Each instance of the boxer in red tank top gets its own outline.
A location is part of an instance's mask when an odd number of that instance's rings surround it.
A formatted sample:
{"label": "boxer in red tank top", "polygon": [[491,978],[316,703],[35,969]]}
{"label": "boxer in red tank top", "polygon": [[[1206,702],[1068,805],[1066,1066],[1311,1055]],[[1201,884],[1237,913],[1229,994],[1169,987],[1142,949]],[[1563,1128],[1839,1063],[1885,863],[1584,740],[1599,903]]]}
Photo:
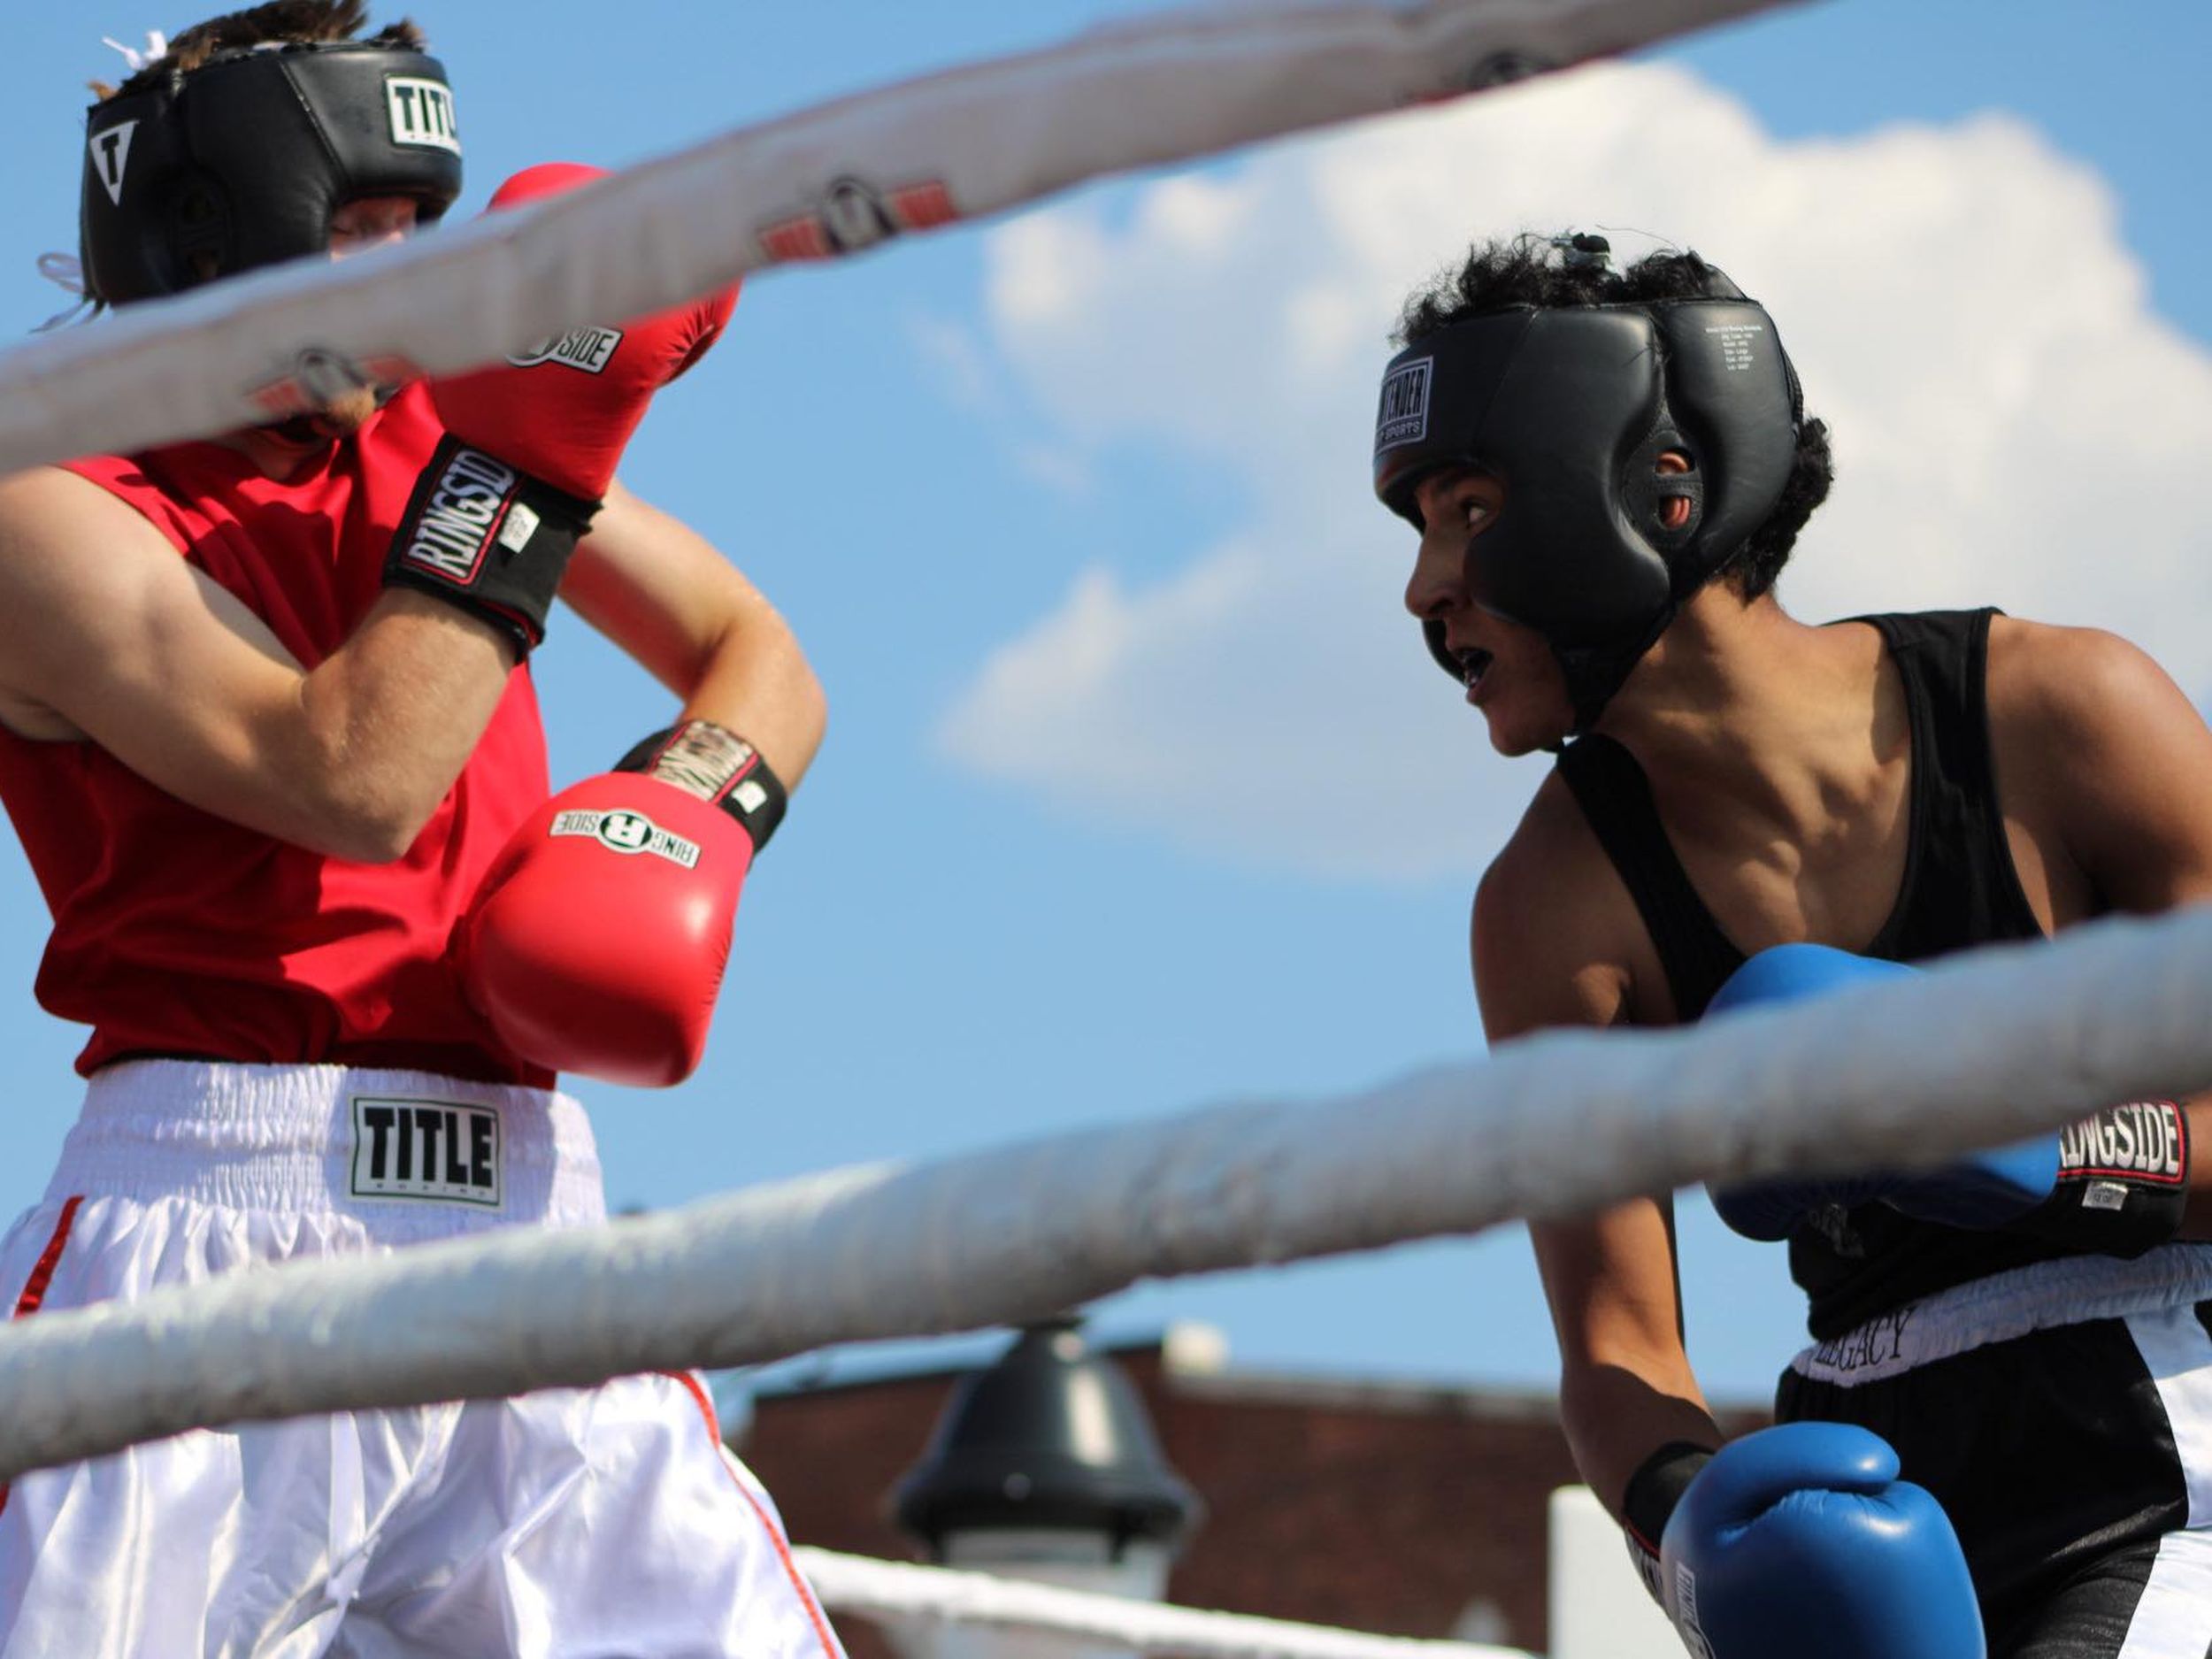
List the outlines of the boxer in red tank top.
{"label": "boxer in red tank top", "polygon": [[[821,741],[822,694],[787,626],[712,545],[616,483],[613,468],[654,391],[691,365],[727,321],[734,290],[449,380],[305,403],[284,422],[130,457],[96,457],[0,480],[0,794],[54,918],[36,992],[47,1010],[88,1026],[85,1104],[47,1197],[0,1242],[0,1288],[19,1315],[196,1280],[250,1263],[389,1248],[500,1224],[590,1225],[604,1214],[588,1125],[557,1072],[669,1083],[698,1061],[741,881]],[[718,1445],[695,1380],[663,1376],[485,1404],[374,1412],[190,1436],[25,1478],[0,1496],[0,1653],[518,1652],[541,1623],[598,1651],[822,1656],[837,1649],[762,1493]],[[459,137],[443,70],[407,23],[363,39],[352,0],[287,0],[188,29],[89,112],[82,237],[91,296],[118,306],[320,250],[336,257],[434,222],[459,192]],[[552,796],[531,672],[557,595],[656,675],[678,704],[611,772]],[[589,181],[588,170],[557,166],[510,180],[495,208]]]}
{"label": "boxer in red tank top", "polygon": [[[170,795],[94,743],[37,740],[0,728],[0,787],[54,918],[36,991],[47,1011],[93,1028],[79,1067],[88,1075],[115,1060],[143,1056],[388,1066],[547,1085],[549,1073],[508,1051],[464,996],[446,949],[456,922],[514,827],[549,795],[544,748],[529,671],[517,665],[460,774],[397,858],[378,863],[337,858],[241,825]],[[380,559],[442,431],[419,385],[404,389],[350,438],[304,454],[291,477],[273,479],[231,443],[186,443],[131,459],[92,457],[65,468],[133,508],[165,538],[188,567],[247,604],[297,663],[317,664],[338,652],[380,595]]]}

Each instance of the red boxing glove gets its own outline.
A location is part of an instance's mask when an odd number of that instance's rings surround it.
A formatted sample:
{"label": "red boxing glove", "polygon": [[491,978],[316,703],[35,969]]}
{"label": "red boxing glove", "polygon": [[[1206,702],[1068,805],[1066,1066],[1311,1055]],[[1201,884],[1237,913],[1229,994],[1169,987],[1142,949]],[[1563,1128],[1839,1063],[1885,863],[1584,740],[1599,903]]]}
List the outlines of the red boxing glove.
{"label": "red boxing glove", "polygon": [[[539,643],[567,564],[608,489],[626,445],[656,391],[687,369],[718,336],[736,302],[736,287],[615,328],[582,327],[509,358],[508,364],[431,383],[430,397],[448,433],[422,473],[387,556],[383,581],[424,591],[506,629],[520,657]],[[597,169],[553,163],[518,173],[494,195],[493,211],[563,192],[603,176]]]}
{"label": "red boxing glove", "polygon": [[[443,425],[452,435],[572,495],[595,502],[603,498],[627,442],[641,419],[654,393],[687,369],[715,342],[731,316],[739,291],[734,285],[717,294],[612,327],[582,326],[511,357],[505,364],[431,384],[431,397]],[[556,162],[532,167],[511,178],[492,197],[488,211],[494,211],[567,192],[606,175],[602,169]]]}
{"label": "red boxing glove", "polygon": [[682,1081],[699,1064],[726,962],[739,896],[756,848],[744,826],[721,806],[657,777],[619,772],[587,780],[554,796],[521,826],[495,862],[458,933],[459,970],[468,998],[512,1051],[544,1067],[634,1086],[664,1087]]}

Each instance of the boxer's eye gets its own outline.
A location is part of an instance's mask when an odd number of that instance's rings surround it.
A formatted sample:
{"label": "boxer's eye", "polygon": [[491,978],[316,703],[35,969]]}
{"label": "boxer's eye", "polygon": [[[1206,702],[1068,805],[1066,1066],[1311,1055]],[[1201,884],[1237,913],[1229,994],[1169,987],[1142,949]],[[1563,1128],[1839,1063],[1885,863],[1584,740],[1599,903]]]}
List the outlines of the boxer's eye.
{"label": "boxer's eye", "polygon": [[334,209],[331,219],[331,252],[337,257],[399,239],[416,227],[419,205],[411,198],[395,196],[358,197]]}
{"label": "boxer's eye", "polygon": [[1470,534],[1479,532],[1495,518],[1502,503],[1502,494],[1493,480],[1479,476],[1466,480],[1455,493],[1454,510],[1455,516]]}
{"label": "boxer's eye", "polygon": [[1432,521],[1442,525],[1458,524],[1470,534],[1486,526],[1501,508],[1505,492],[1502,480],[1471,466],[1458,466],[1432,475],[1418,487],[1409,516],[1420,527]]}

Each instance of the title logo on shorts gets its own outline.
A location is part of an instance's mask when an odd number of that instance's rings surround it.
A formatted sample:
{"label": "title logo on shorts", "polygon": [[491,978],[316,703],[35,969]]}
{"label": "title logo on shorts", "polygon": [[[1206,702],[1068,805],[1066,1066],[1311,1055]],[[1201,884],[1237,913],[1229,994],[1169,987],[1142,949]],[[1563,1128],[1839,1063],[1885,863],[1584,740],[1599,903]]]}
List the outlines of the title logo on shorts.
{"label": "title logo on shorts", "polygon": [[588,326],[539,342],[505,359],[514,366],[527,367],[544,363],[554,363],[596,375],[605,368],[623,337],[622,330]]}
{"label": "title logo on shorts", "polygon": [[495,1209],[502,1203],[499,1120],[496,1112],[485,1107],[431,1100],[357,1095],[351,1098],[354,1137],[349,1191],[357,1197],[453,1202]]}
{"label": "title logo on shorts", "polygon": [[137,119],[120,122],[91,134],[88,142],[92,165],[112,204],[119,208],[122,186],[132,140]]}
{"label": "title logo on shorts", "polygon": [[1392,447],[1424,441],[1426,436],[1433,363],[1433,357],[1425,357],[1405,364],[1387,375],[1382,386],[1377,419],[1374,447],[1377,453]]}
{"label": "title logo on shorts", "polygon": [[450,89],[440,81],[417,77],[387,76],[385,81],[391,142],[399,146],[437,148],[457,155],[461,153]]}
{"label": "title logo on shorts", "polygon": [[687,870],[696,867],[702,853],[698,844],[660,826],[645,815],[628,810],[572,809],[557,814],[548,832],[552,836],[590,836],[610,849],[625,855],[647,854],[664,858]]}
{"label": "title logo on shorts", "polygon": [[457,444],[426,498],[422,498],[407,527],[410,541],[402,557],[408,565],[460,586],[472,581],[486,550],[495,543],[515,551],[526,544],[539,522],[536,515],[518,503],[510,511],[510,497],[520,480],[512,467],[483,452]]}

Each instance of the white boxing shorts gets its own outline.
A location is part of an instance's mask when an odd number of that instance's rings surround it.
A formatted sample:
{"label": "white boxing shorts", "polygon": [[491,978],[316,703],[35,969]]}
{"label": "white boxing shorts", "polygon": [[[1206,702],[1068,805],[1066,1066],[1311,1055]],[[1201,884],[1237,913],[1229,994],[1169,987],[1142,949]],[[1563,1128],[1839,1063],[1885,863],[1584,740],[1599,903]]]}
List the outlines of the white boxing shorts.
{"label": "white boxing shorts", "polygon": [[[706,1393],[689,1374],[657,1374],[496,1401],[367,1411],[191,1432],[81,1464],[25,1475],[0,1500],[0,1655],[6,1659],[249,1659],[744,1655],[744,1659],[841,1659],[834,1635],[796,1568],[767,1494],[721,1444]],[[0,1312],[24,1317],[285,1260],[380,1252],[503,1225],[595,1225],[605,1218],[596,1156],[581,1108],[562,1094],[404,1072],[145,1061],[110,1067],[95,1079],[44,1202],[17,1222],[0,1247]]]}

